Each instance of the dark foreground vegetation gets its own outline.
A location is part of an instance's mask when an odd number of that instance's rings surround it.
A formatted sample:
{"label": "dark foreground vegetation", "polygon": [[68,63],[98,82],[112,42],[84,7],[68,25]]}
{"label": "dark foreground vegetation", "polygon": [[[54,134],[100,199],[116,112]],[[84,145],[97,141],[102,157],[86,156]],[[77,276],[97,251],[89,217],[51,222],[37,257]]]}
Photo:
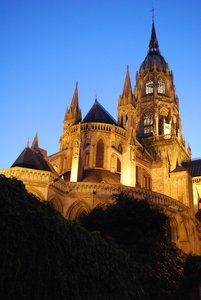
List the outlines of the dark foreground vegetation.
{"label": "dark foreground vegetation", "polygon": [[27,192],[23,184],[15,179],[8,179],[0,174],[0,299],[53,300],[61,299],[76,300],[94,300],[98,299],[111,300],[125,299],[146,300],[159,299],[168,300],[179,299],[177,291],[183,277],[183,272],[186,256],[170,242],[168,219],[160,209],[152,207],[145,201],[136,201],[123,194],[118,195],[115,203],[106,209],[97,208],[76,222],[66,221],[48,202],[41,202],[34,196]]}

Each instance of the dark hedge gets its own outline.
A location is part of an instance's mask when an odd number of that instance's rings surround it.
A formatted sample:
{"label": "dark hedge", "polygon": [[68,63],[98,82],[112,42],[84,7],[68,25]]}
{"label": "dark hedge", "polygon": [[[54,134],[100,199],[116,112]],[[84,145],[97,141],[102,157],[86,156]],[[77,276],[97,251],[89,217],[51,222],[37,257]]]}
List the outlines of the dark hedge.
{"label": "dark hedge", "polygon": [[15,179],[9,179],[0,174],[0,299],[11,299],[42,300],[73,299],[78,300],[115,299],[143,299],[143,291],[136,277],[138,266],[131,258],[129,254],[108,244],[97,232],[90,233],[74,222],[67,221],[46,202],[41,202],[33,195],[27,192],[23,184]]}
{"label": "dark hedge", "polygon": [[138,268],[136,275],[140,281],[145,293],[142,299],[165,300],[172,300],[178,297],[177,292],[182,281],[186,256],[184,253],[171,243],[171,237],[169,220],[160,207],[151,206],[148,201],[138,201],[124,193],[119,194],[113,203],[106,208],[97,207],[88,214],[80,218],[81,225],[86,228],[89,232],[98,231],[105,240],[114,247],[121,249],[125,252],[128,253]]}

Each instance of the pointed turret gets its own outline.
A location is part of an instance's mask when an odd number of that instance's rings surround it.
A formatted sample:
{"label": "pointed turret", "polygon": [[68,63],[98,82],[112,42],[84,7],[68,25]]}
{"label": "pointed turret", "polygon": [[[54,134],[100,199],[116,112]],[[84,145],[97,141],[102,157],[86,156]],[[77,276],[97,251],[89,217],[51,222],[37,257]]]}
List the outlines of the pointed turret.
{"label": "pointed turret", "polygon": [[151,37],[149,45],[149,52],[155,51],[159,53],[160,53],[159,49],[159,45],[156,34],[155,25],[153,20],[152,24],[152,28]]}
{"label": "pointed turret", "polygon": [[127,65],[126,77],[125,79],[123,91],[122,96],[123,97],[129,98],[127,97],[132,96],[132,89],[130,77],[129,70],[129,66]]}
{"label": "pointed turret", "polygon": [[70,109],[73,111],[75,111],[79,110],[78,101],[78,82],[76,82],[76,84],[73,96],[71,103]]}
{"label": "pointed turret", "polygon": [[129,71],[129,66],[127,65],[126,75],[123,89],[122,95],[120,95],[119,100],[119,106],[124,105],[126,105],[130,103],[131,104],[133,104],[133,96],[131,83]]}
{"label": "pointed turret", "polygon": [[127,64],[127,66],[126,75],[123,90],[122,95],[120,95],[118,103],[118,124],[126,128],[133,127],[135,123],[135,106],[134,97],[132,91],[131,81],[130,79],[129,68]]}
{"label": "pointed turret", "polygon": [[74,92],[72,99],[71,104],[69,109],[67,108],[65,116],[65,121],[68,125],[72,125],[77,124],[81,121],[82,117],[80,107],[79,109],[78,92],[78,82],[76,82],[76,84]]}
{"label": "pointed turret", "polygon": [[38,146],[38,134],[37,132],[32,143],[31,149],[35,150],[36,151],[37,151],[39,147]]}

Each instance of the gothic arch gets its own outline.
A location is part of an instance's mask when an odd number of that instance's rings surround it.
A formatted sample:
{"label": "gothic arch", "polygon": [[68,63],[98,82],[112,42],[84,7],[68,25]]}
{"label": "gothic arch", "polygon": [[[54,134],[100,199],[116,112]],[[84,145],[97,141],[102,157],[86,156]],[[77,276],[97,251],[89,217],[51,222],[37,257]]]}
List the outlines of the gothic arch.
{"label": "gothic arch", "polygon": [[182,242],[187,242],[189,241],[188,234],[186,226],[184,222],[182,222],[181,224],[180,222],[179,229],[179,241]]}
{"label": "gothic arch", "polygon": [[121,143],[119,143],[118,147],[119,153],[121,153],[122,155],[123,149]]}
{"label": "gothic arch", "polygon": [[44,197],[43,193],[37,190],[36,188],[32,187],[27,187],[28,191],[33,194],[38,198],[41,200],[45,200]]}
{"label": "gothic arch", "polygon": [[55,196],[52,196],[49,200],[53,205],[55,209],[61,213],[62,214],[63,212],[63,208],[62,201],[57,195],[53,195]]}
{"label": "gothic arch", "polygon": [[84,165],[85,167],[89,167],[90,162],[89,164],[90,153],[89,150],[87,150],[84,155]]}
{"label": "gothic arch", "polygon": [[171,235],[171,241],[176,244],[177,244],[179,235],[178,230],[178,224],[175,218],[170,218]]}
{"label": "gothic arch", "polygon": [[66,213],[65,217],[71,220],[78,218],[79,216],[83,214],[86,214],[91,210],[90,206],[84,201],[82,200],[78,200],[74,202],[68,209]]}
{"label": "gothic arch", "polygon": [[158,94],[164,95],[166,90],[165,84],[164,80],[160,77],[158,80],[158,85],[157,90]]}
{"label": "gothic arch", "polygon": [[179,224],[179,246],[184,252],[189,253],[192,249],[191,250],[192,246],[190,244],[189,233],[187,229],[188,228],[186,223],[184,221]]}
{"label": "gothic arch", "polygon": [[146,95],[151,94],[155,93],[154,92],[154,83],[152,79],[150,77],[145,83],[145,93]]}
{"label": "gothic arch", "polygon": [[153,113],[150,109],[146,109],[143,113],[142,117],[143,127],[144,134],[151,133],[153,133],[153,129],[154,123]]}
{"label": "gothic arch", "polygon": [[121,173],[121,159],[120,161],[119,157],[117,157],[117,165],[116,169],[118,173]]}
{"label": "gothic arch", "polygon": [[104,157],[105,147],[104,143],[102,139],[99,139],[99,140],[96,145],[96,167],[101,168],[105,167],[104,166]]}

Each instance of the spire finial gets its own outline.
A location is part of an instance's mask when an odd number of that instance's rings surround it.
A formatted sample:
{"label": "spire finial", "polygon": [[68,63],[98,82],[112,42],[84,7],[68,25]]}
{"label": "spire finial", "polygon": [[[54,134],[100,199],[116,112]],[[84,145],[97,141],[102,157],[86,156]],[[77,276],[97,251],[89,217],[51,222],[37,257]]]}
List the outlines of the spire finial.
{"label": "spire finial", "polygon": [[125,80],[124,85],[122,96],[129,97],[127,96],[132,95],[132,89],[130,77],[129,70],[129,65],[127,64],[126,76]]}
{"label": "spire finial", "polygon": [[154,5],[154,1],[152,1],[152,11],[151,9],[152,15],[152,23],[154,23],[154,16],[155,10]]}
{"label": "spire finial", "polygon": [[36,132],[36,134],[32,143],[31,149],[36,150],[38,150],[38,132]]}
{"label": "spire finial", "polygon": [[29,138],[27,139],[27,143],[26,147],[29,148]]}
{"label": "spire finial", "polygon": [[156,34],[154,19],[154,14],[155,10],[156,9],[152,8],[152,26],[151,37],[149,45],[149,52],[155,51],[159,53],[160,53],[159,48],[159,46]]}

